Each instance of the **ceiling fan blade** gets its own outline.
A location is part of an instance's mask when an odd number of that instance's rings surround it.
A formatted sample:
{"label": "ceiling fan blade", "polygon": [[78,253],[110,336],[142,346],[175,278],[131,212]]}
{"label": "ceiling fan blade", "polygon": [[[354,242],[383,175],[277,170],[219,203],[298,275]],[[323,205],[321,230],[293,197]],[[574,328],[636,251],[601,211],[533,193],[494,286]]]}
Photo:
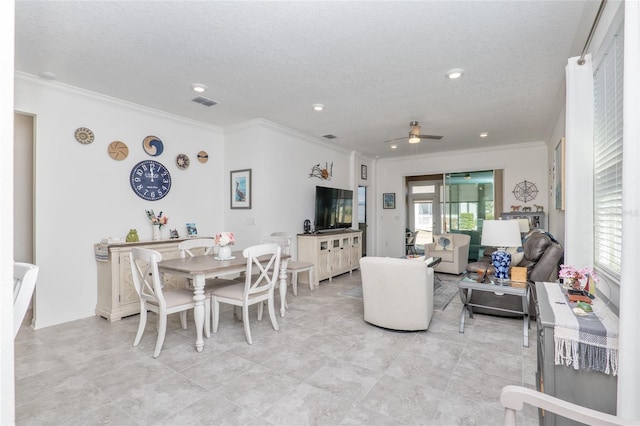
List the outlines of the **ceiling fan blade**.
{"label": "ceiling fan blade", "polygon": [[420,139],[432,139],[439,140],[443,138],[443,136],[433,135],[418,135]]}
{"label": "ceiling fan blade", "polygon": [[406,136],[405,137],[397,138],[389,140],[384,141],[383,143],[393,142],[396,141],[409,139]]}

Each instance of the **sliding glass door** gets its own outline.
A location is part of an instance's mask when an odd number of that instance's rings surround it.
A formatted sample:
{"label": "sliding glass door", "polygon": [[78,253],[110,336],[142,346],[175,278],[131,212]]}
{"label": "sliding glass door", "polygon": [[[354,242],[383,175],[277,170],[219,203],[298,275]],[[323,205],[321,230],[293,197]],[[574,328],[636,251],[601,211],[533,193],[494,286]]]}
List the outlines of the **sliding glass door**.
{"label": "sliding glass door", "polygon": [[482,226],[484,220],[494,219],[494,170],[481,171],[454,173],[447,173],[444,177],[445,183],[443,193],[444,198],[443,209],[443,218],[444,232],[454,232],[467,234],[471,236],[471,241],[469,253],[469,259],[474,260],[480,257]]}

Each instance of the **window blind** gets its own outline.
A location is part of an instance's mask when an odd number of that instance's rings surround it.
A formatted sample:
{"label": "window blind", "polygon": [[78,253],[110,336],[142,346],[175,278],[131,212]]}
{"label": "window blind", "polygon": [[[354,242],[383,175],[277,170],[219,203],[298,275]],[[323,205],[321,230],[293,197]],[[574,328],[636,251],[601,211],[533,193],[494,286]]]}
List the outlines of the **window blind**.
{"label": "window blind", "polygon": [[621,29],[613,38],[602,61],[594,73],[594,209],[594,263],[597,268],[619,280],[621,269],[622,209],[623,100],[623,34]]}

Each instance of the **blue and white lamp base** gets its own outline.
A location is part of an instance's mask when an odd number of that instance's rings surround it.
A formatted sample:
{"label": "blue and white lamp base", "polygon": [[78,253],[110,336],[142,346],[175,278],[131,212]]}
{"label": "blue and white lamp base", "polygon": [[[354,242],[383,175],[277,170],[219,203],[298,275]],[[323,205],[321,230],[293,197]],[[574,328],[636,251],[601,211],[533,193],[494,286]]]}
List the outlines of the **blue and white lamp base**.
{"label": "blue and white lamp base", "polygon": [[504,250],[499,250],[492,252],[492,263],[495,269],[494,277],[498,280],[509,280],[509,269],[511,261],[511,254]]}

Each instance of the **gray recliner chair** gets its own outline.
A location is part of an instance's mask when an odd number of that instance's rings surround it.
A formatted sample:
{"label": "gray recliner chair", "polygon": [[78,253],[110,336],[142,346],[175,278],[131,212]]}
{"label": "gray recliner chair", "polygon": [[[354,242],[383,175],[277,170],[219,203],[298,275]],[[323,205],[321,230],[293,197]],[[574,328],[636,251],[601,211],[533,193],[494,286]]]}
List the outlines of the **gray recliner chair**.
{"label": "gray recliner chair", "polygon": [[[557,278],[558,266],[562,262],[564,253],[562,245],[545,232],[532,231],[527,236],[523,245],[524,256],[517,266],[527,268],[527,274],[528,284],[531,289],[531,299],[529,309],[529,313],[532,318],[536,315],[535,304],[536,296],[534,282],[554,282]],[[489,292],[473,292],[470,302],[512,310],[521,310],[522,306],[521,298],[513,295],[506,295],[499,296]],[[484,249],[484,256],[476,262],[468,264],[466,268],[468,272],[488,271],[490,275],[493,271],[491,264],[491,253],[497,249],[491,246]],[[474,312],[502,316],[516,316],[517,314],[474,307]]]}

